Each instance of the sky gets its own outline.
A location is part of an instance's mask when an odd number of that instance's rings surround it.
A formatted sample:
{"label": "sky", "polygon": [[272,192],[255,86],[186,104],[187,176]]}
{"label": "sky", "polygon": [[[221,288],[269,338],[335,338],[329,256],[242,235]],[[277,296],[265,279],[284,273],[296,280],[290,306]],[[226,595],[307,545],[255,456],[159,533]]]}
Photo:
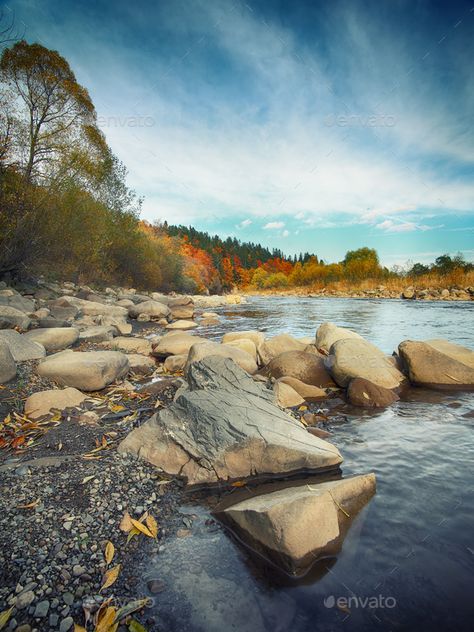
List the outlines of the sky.
{"label": "sky", "polygon": [[89,90],[109,145],[129,169],[128,184],[144,197],[142,218],[194,225],[198,229],[282,249],[287,255],[310,250],[328,262],[341,260],[347,250],[365,246],[376,248],[384,265],[402,265],[409,261],[429,262],[441,254],[462,252],[468,261],[474,259],[474,1],[405,0],[292,0],[145,0],[129,1],[43,0],[0,0],[5,11],[13,16],[27,38],[59,51],[69,62],[79,81]]}

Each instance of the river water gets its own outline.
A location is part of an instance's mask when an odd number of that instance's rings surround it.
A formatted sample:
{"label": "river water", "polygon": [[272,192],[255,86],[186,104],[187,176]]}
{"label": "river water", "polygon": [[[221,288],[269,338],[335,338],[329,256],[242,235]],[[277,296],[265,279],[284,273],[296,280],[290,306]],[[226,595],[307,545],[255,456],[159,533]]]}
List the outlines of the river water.
{"label": "river water", "polygon": [[[164,581],[165,589],[154,597],[153,613],[161,629],[170,632],[221,632],[229,630],[251,632],[309,632],[337,630],[472,630],[474,617],[474,436],[474,393],[441,393],[414,388],[388,410],[372,412],[346,407],[329,427],[333,434],[331,439],[344,456],[343,476],[374,471],[377,477],[377,493],[355,520],[338,557],[319,561],[308,575],[296,581],[264,563],[234,539],[227,531],[210,521],[212,501],[197,502],[193,496],[182,509],[184,529],[192,517],[192,535],[167,542],[163,551],[150,561],[143,578],[143,591],[149,578]],[[259,328],[270,336],[285,332],[298,336],[313,335],[321,322],[328,321],[352,328],[390,354],[403,339],[443,338],[474,348],[474,303],[429,303],[391,300],[321,299],[257,297],[246,304],[219,309],[223,323],[209,332],[216,339],[225,332]]]}

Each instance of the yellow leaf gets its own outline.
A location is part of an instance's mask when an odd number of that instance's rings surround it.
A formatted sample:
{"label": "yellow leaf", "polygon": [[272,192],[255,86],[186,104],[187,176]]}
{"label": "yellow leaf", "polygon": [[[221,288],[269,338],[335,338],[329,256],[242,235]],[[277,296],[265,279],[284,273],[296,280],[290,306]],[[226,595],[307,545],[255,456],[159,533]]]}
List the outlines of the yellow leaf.
{"label": "yellow leaf", "polygon": [[27,504],[17,506],[16,508],[19,509],[29,509],[33,508],[39,504],[40,500],[39,498]]}
{"label": "yellow leaf", "polygon": [[127,540],[127,544],[129,543],[132,538],[140,534],[140,531],[136,528],[132,526],[132,527],[128,534]]}
{"label": "yellow leaf", "polygon": [[105,611],[103,615],[98,622],[96,628],[95,632],[109,632],[110,628],[114,624],[116,616],[116,609],[110,605]]}
{"label": "yellow leaf", "polygon": [[82,480],[82,484],[84,484],[90,481],[95,478],[95,475],[89,475],[91,476],[87,476]]}
{"label": "yellow leaf", "polygon": [[134,619],[132,619],[129,624],[128,628],[130,632],[147,632],[146,628]]}
{"label": "yellow leaf", "polygon": [[133,523],[132,525],[130,514],[126,511],[121,520],[119,527],[123,532],[128,533],[133,527]]}
{"label": "yellow leaf", "polygon": [[109,541],[108,541],[106,545],[105,552],[105,559],[108,565],[109,564],[110,564],[113,558],[115,553],[115,549],[113,543]]}
{"label": "yellow leaf", "polygon": [[300,411],[304,411],[308,409],[308,407],[304,405],[301,406],[297,409]]}
{"label": "yellow leaf", "polygon": [[153,516],[149,515],[148,514],[145,521],[148,528],[153,538],[156,538],[158,534],[158,526],[157,522]]}
{"label": "yellow leaf", "polygon": [[74,623],[74,632],[86,632],[86,628],[77,624]]}
{"label": "yellow leaf", "polygon": [[117,579],[119,575],[121,567],[121,563],[106,571],[104,578],[104,582],[100,590],[104,590],[114,584]]}
{"label": "yellow leaf", "polygon": [[232,485],[230,486],[235,487],[244,487],[246,485],[246,481],[236,481],[230,484]]}
{"label": "yellow leaf", "polygon": [[146,526],[137,520],[131,518],[131,523],[132,521],[133,526],[143,533],[145,535],[149,537],[154,537],[147,526]]}
{"label": "yellow leaf", "polygon": [[4,628],[4,627],[7,623],[10,617],[13,610],[13,605],[11,608],[0,613],[0,630]]}

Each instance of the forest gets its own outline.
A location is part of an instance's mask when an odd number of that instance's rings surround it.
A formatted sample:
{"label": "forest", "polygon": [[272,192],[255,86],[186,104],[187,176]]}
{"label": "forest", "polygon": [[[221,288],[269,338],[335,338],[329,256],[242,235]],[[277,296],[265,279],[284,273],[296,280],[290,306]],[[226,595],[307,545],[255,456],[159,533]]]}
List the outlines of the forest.
{"label": "forest", "polygon": [[417,262],[407,271],[390,270],[381,265],[376,250],[365,247],[347,252],[343,260],[335,263],[324,262],[311,253],[287,256],[279,250],[270,250],[260,244],[242,242],[232,237],[224,239],[189,227],[147,222],[140,219],[142,199],[126,185],[127,170],[110,149],[97,121],[97,113],[87,89],[79,84],[68,62],[56,51],[21,40],[3,48],[0,65],[0,278],[39,276],[100,285],[127,285],[139,288],[192,293],[221,293],[237,288],[256,290],[299,287],[323,287],[342,282],[355,286],[359,283],[393,280],[405,283],[409,280],[420,283],[466,282],[472,275],[472,265],[459,256],[442,255],[430,267]]}

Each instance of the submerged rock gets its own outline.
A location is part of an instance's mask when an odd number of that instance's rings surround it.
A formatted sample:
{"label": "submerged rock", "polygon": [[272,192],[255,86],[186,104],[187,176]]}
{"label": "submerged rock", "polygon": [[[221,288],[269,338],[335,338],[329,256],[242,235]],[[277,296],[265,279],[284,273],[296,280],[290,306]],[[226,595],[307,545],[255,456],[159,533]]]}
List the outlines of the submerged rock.
{"label": "submerged rock", "polygon": [[394,391],[375,384],[364,378],[354,378],[349,384],[347,391],[347,397],[349,402],[355,406],[369,408],[381,408],[386,407],[399,400],[398,396]]}
{"label": "submerged rock", "polygon": [[340,551],[343,539],[354,517],[373,495],[376,487],[375,474],[364,475],[312,485],[306,485],[288,488],[262,495],[254,496],[238,503],[224,510],[221,515],[224,521],[231,526],[245,543],[290,574],[301,574],[310,567],[317,558],[336,554]]}
{"label": "submerged rock", "polygon": [[336,447],[308,434],[302,424],[288,415],[274,404],[274,394],[255,380],[228,358],[212,356],[189,365],[187,369],[188,388],[178,392],[176,400],[169,408],[162,410],[140,427],[132,431],[119,445],[119,452],[134,454],[155,465],[168,474],[183,476],[190,485],[269,475],[280,475],[303,471],[318,471],[337,468],[343,459]]}
{"label": "submerged rock", "polygon": [[437,339],[424,342],[404,340],[399,346],[399,352],[402,363],[412,383],[416,385],[451,388],[474,388],[474,352],[469,349],[442,339]]}

